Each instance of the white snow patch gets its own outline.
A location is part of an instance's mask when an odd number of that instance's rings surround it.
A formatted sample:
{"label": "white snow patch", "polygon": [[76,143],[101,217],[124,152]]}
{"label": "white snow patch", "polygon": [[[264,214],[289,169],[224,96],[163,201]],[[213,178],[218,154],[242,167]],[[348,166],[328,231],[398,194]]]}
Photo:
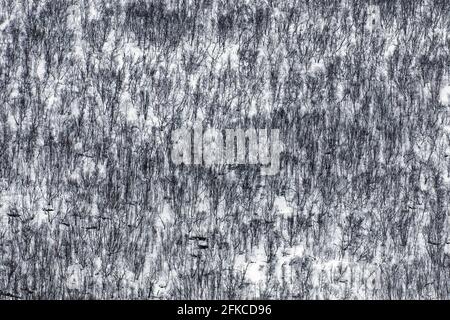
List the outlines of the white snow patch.
{"label": "white snow patch", "polygon": [[143,52],[137,45],[128,43],[124,45],[124,52],[126,56],[128,56],[135,62],[143,56]]}
{"label": "white snow patch", "polygon": [[83,282],[83,270],[80,264],[73,264],[68,267],[67,271],[68,277],[66,280],[66,285],[68,289],[73,290],[80,290],[82,286]]}
{"label": "white snow patch", "polygon": [[320,74],[325,72],[325,65],[323,61],[318,61],[320,62],[316,62],[312,63],[309,69],[308,73],[313,76],[316,76]]}
{"label": "white snow patch", "polygon": [[132,107],[134,106],[129,106],[127,111],[126,116],[127,121],[132,123],[137,121],[138,120],[138,116],[136,108]]}
{"label": "white snow patch", "polygon": [[107,175],[106,167],[105,164],[98,164],[97,167],[98,171],[98,175],[100,179],[106,179]]}
{"label": "white snow patch", "polygon": [[394,42],[390,44],[387,48],[385,52],[385,58],[387,58],[391,57],[394,53],[397,47],[397,43],[395,42]]}
{"label": "white snow patch", "polygon": [[450,104],[450,85],[442,88],[441,87],[439,98],[440,103],[445,106],[449,106]]}
{"label": "white snow patch", "polygon": [[40,80],[43,80],[45,76],[46,67],[46,63],[44,59],[40,58],[38,64],[37,63],[36,73],[37,75]]}
{"label": "white snow patch", "polygon": [[366,28],[370,31],[380,27],[380,21],[381,23],[380,16],[380,9],[378,5],[369,5],[367,8],[367,13]]}
{"label": "white snow patch", "polygon": [[90,158],[84,158],[83,161],[83,175],[87,177],[90,177],[95,171],[95,167],[96,165],[94,161]]}
{"label": "white snow patch", "polygon": [[293,210],[292,206],[289,205],[286,200],[285,197],[281,196],[279,196],[275,198],[274,205],[275,212],[279,215],[285,217],[285,218],[293,216],[292,215],[294,210]]}
{"label": "white snow patch", "polygon": [[159,229],[164,229],[168,227],[173,224],[174,220],[173,213],[171,209],[170,205],[168,202],[164,201],[164,203],[161,209],[161,211],[158,215],[155,220],[155,227]]}
{"label": "white snow patch", "polygon": [[76,142],[78,143],[75,143],[74,147],[74,151],[79,153],[83,151],[83,147],[81,142]]}
{"label": "white snow patch", "polygon": [[253,249],[253,250],[249,257],[246,258],[245,254],[241,254],[236,257],[234,265],[235,269],[240,271],[244,273],[246,281],[250,282],[250,284],[257,285],[262,283],[266,277],[268,267],[267,262],[267,256],[262,246],[261,246]]}
{"label": "white snow patch", "polygon": [[17,128],[17,123],[15,117],[11,114],[9,114],[8,117],[8,122],[7,120],[9,127],[10,125],[11,130],[15,131]]}
{"label": "white snow patch", "polygon": [[4,31],[8,26],[10,24],[11,18],[10,19],[6,19],[1,25],[0,23],[0,32]]}

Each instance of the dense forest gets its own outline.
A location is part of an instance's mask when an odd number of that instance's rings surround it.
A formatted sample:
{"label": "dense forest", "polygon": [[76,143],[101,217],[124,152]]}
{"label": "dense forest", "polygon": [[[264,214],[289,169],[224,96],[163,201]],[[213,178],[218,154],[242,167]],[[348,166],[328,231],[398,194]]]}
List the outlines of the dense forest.
{"label": "dense forest", "polygon": [[[450,5],[448,0],[355,1],[265,0],[112,0],[0,0],[0,299],[450,299]],[[176,165],[170,159],[172,130],[197,123],[219,129],[237,128],[278,129],[284,146],[277,175],[261,175],[259,165]]]}

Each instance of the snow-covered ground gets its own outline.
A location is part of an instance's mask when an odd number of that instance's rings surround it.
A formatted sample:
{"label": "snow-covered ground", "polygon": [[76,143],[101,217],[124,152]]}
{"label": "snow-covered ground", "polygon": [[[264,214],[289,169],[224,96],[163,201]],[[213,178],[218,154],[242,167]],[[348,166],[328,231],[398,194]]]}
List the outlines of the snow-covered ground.
{"label": "snow-covered ground", "polygon": [[[450,184],[450,112],[449,35],[450,3],[390,1],[376,5],[346,0],[328,4],[309,1],[199,1],[137,1],[131,0],[97,1],[0,1],[0,298],[47,299],[183,299],[283,298],[292,299],[448,299],[450,241],[448,212]],[[171,130],[199,122],[205,128],[279,128],[284,148],[278,175],[261,176],[258,165],[206,166],[176,166],[171,161]]]}

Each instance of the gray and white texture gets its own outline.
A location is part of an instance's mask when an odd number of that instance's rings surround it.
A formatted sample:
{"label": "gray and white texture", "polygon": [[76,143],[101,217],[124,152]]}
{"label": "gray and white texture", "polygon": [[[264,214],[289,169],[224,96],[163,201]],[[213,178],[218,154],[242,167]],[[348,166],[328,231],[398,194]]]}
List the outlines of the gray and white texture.
{"label": "gray and white texture", "polygon": [[[206,0],[129,1],[71,0],[0,0],[0,299],[450,299],[450,32],[450,1],[426,0],[359,1],[257,0],[232,1]],[[171,156],[173,131],[197,123],[202,133],[212,127],[223,132],[228,129],[278,130],[283,146],[276,174],[261,174],[261,162],[221,165],[173,163]]]}

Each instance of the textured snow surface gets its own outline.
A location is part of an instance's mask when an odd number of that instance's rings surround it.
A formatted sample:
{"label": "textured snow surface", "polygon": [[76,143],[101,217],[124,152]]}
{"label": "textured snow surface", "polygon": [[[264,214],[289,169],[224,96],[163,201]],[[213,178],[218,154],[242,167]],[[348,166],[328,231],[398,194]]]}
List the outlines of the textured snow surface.
{"label": "textured snow surface", "polygon": [[[0,299],[246,299],[449,299],[450,285],[450,73],[450,1],[370,1],[343,0],[339,1],[220,1],[54,0],[14,1],[0,0]],[[278,175],[262,177],[259,165],[175,165],[171,160],[171,130],[199,122],[203,129],[278,129],[284,146]],[[217,141],[205,133],[205,144],[211,148]],[[203,154],[206,163],[211,155]]]}
{"label": "textured snow surface", "polygon": [[450,104],[450,86],[444,86],[440,91],[439,97],[441,104],[445,106],[449,106]]}

